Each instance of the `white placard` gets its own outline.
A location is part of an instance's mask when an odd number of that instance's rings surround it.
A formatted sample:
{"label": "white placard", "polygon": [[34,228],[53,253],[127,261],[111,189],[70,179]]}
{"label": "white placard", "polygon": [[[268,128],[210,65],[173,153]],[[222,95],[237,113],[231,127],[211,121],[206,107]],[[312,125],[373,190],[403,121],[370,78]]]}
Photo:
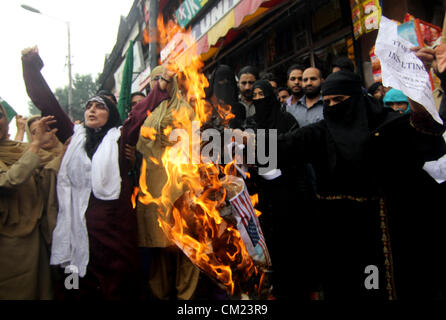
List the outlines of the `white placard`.
{"label": "white placard", "polygon": [[381,62],[382,82],[385,87],[391,87],[402,91],[406,96],[422,105],[432,116],[438,123],[443,124],[436,108],[432,93],[432,89],[429,76],[421,60],[409,49],[414,46],[408,41],[398,35],[397,23],[382,16],[379,30],[375,46],[375,53]]}

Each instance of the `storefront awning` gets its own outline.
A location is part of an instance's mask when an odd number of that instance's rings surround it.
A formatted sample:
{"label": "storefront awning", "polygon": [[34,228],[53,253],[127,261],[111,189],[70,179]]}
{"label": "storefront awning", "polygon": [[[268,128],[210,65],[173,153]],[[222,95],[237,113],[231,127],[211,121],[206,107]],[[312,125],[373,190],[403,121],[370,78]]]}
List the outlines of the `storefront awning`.
{"label": "storefront awning", "polygon": [[[216,4],[214,8],[211,8],[207,14],[202,17],[202,19],[192,26],[192,34],[195,39],[196,53],[201,55],[201,59],[205,61],[215,55],[221,45],[222,38],[227,36],[229,31],[234,39],[234,32],[255,22],[269,10],[281,3],[287,2],[288,0],[224,0]],[[175,40],[178,43],[178,37],[174,37],[165,47],[161,52],[161,61],[163,62],[173,51],[179,54],[182,50],[186,49],[184,44],[174,43],[170,43]]]}

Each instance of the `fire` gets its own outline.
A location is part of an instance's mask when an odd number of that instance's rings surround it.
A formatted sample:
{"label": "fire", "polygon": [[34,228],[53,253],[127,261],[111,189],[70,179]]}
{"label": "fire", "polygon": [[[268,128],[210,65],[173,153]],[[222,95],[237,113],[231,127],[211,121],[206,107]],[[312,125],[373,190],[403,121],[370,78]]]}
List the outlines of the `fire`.
{"label": "fire", "polygon": [[168,20],[167,26],[166,24],[165,26],[163,15],[160,13],[157,18],[158,33],[158,37],[160,44],[161,47],[163,47],[174,37],[176,33],[181,31],[181,28],[172,20]]}
{"label": "fire", "polygon": [[136,206],[136,199],[140,190],[139,187],[134,187],[134,189],[131,197],[132,207],[135,208]]}
{"label": "fire", "polygon": [[150,43],[150,38],[149,33],[147,29],[144,29],[143,32],[143,43],[146,44]]}
{"label": "fire", "polygon": [[[200,142],[190,138],[193,132],[200,129],[194,127],[193,122],[202,124],[209,120],[212,110],[206,101],[204,88],[209,85],[207,78],[200,71],[204,64],[193,50],[193,41],[186,32],[183,40],[191,49],[171,59],[166,68],[177,72],[179,83],[183,84],[182,94],[193,107],[195,112],[193,115],[181,110],[173,115],[173,126],[162,130],[165,135],[172,133],[173,128],[181,128],[189,133],[189,140],[181,135],[179,143],[166,147],[162,157],[162,163],[167,175],[167,181],[162,190],[161,197],[155,198],[147,191],[146,176],[147,163],[144,158],[141,169],[139,201],[144,204],[153,203],[157,205],[160,215],[158,222],[167,237],[181,249],[196,266],[219,281],[233,295],[238,283],[248,281],[253,274],[257,274],[258,270],[248,252],[236,227],[221,217],[221,211],[230,208],[227,203],[228,194],[229,176],[236,172],[233,161],[225,166],[203,161],[193,162],[190,158],[191,151],[200,149]],[[159,17],[158,26],[161,39],[168,39],[169,30],[174,27],[164,25]],[[141,135],[153,140],[157,134],[156,130],[141,127]],[[218,112],[227,120],[234,116],[229,109],[219,108]],[[171,199],[176,199],[175,194],[183,194],[174,204]],[[156,159],[148,159],[157,164]]]}
{"label": "fire", "polygon": [[[164,18],[162,14],[160,13],[157,18],[158,34],[154,33],[150,31],[149,26],[143,30],[143,44],[148,44],[151,42],[155,42],[159,40],[161,47],[164,47],[173,37],[177,32],[182,29],[176,24],[173,21],[169,20],[167,25],[168,26],[164,27]],[[161,29],[159,26],[163,26]]]}
{"label": "fire", "polygon": [[156,138],[156,133],[157,133],[155,129],[154,128],[142,127],[141,128],[141,132],[140,132],[142,136],[146,137],[152,140],[155,140]]}
{"label": "fire", "polygon": [[255,209],[255,208],[259,202],[259,199],[258,194],[255,194],[250,196],[251,201],[257,216],[260,216],[261,214],[261,212],[259,210]]}

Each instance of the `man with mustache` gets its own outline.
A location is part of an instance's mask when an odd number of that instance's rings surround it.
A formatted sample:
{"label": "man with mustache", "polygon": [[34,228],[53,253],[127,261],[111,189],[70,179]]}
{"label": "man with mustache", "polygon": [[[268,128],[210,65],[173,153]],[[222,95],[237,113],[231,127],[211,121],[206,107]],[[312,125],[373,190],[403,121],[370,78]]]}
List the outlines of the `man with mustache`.
{"label": "man with mustache", "polygon": [[298,101],[303,96],[302,85],[302,75],[305,68],[304,66],[295,64],[288,68],[287,73],[287,87],[290,89],[291,95],[287,100],[287,104],[286,111],[291,113],[290,110],[294,108]]}
{"label": "man with mustache", "polygon": [[254,116],[255,112],[255,108],[253,102],[253,90],[252,88],[254,83],[259,77],[258,72],[256,68],[252,66],[245,66],[239,71],[238,76],[238,86],[240,94],[239,95],[239,102],[245,106],[246,110],[246,117]]}
{"label": "man with mustache", "polygon": [[[311,67],[304,70],[302,74],[302,90],[304,95],[298,100],[296,104],[288,104],[287,111],[289,112],[295,117],[301,127],[314,123],[323,119],[323,101],[321,97],[321,85],[323,81],[322,73],[318,68]],[[292,89],[294,95],[294,90]]]}

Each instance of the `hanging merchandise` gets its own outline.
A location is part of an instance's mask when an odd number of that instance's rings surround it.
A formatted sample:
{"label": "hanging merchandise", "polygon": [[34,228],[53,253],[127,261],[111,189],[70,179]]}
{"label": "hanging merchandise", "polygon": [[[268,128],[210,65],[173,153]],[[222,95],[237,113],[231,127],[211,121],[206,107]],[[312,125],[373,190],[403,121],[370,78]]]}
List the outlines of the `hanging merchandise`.
{"label": "hanging merchandise", "polygon": [[381,8],[380,4],[378,0],[350,0],[350,4],[352,12],[352,18],[353,28],[355,39],[358,39],[362,35],[371,31],[375,30],[379,28],[379,23],[381,15]]}
{"label": "hanging merchandise", "polygon": [[[424,47],[428,47],[433,48],[438,42],[441,36],[442,29],[439,27],[419,19],[408,13],[406,13],[403,23],[398,26],[398,32],[400,36],[409,41],[415,46]],[[431,69],[429,73],[431,85],[433,90],[440,88],[441,83],[439,79]]]}
{"label": "hanging merchandise", "polygon": [[424,21],[420,19],[416,18],[412,15],[407,12],[404,19],[404,23],[408,23],[412,22],[419,37],[419,41],[423,41],[423,46],[430,47],[434,46],[437,40],[441,37],[441,33],[442,29],[440,27]]}
{"label": "hanging merchandise", "polygon": [[372,69],[373,81],[376,82],[382,82],[382,78],[381,67],[380,62],[374,51],[375,47],[376,46],[373,46],[369,53],[370,59],[372,65]]}

